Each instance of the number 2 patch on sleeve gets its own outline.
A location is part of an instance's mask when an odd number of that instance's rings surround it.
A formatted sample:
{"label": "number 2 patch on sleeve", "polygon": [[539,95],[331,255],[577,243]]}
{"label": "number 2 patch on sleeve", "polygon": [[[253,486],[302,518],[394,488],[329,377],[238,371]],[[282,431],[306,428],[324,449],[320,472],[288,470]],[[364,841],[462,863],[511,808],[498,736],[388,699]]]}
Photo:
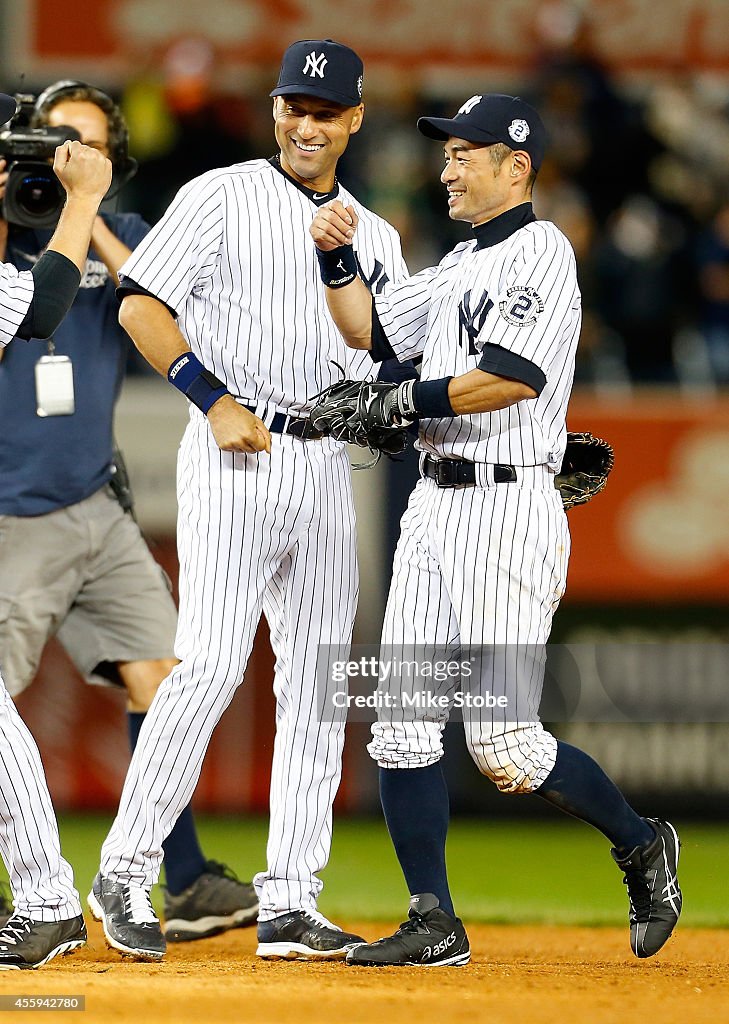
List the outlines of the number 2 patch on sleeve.
{"label": "number 2 patch on sleeve", "polygon": [[544,310],[544,303],[534,288],[522,286],[513,286],[506,291],[506,298],[499,302],[499,310],[503,319],[512,326],[521,327],[533,324]]}

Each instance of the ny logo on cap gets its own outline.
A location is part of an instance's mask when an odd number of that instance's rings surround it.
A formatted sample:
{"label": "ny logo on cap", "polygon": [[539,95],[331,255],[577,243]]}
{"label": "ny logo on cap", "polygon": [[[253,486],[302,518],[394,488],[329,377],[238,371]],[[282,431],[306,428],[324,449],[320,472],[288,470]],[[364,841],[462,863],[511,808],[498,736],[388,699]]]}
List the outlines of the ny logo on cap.
{"label": "ny logo on cap", "polygon": [[459,109],[457,113],[458,115],[463,114],[469,114],[474,107],[484,98],[480,95],[475,95],[465,102]]}
{"label": "ny logo on cap", "polygon": [[324,53],[318,54],[313,50],[306,58],[306,62],[302,70],[304,74],[309,74],[312,78],[317,77],[324,78],[324,67],[328,62]]}

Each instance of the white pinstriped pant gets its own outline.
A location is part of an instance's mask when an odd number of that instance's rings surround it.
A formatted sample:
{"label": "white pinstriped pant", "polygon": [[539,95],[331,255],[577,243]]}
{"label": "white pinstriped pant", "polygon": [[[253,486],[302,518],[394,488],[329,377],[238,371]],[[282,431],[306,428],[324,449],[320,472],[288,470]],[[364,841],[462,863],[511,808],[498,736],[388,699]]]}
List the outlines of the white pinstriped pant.
{"label": "white pinstriped pant", "polygon": [[345,713],[323,722],[315,690],[318,644],[341,646],[341,658],[349,654],[358,583],[350,470],[344,446],[330,440],[307,442],[288,436],[272,435],[272,454],[245,455],[220,452],[204,418],[194,413],[182,441],[178,466],[180,605],[176,649],[180,663],[163,682],[147,714],[126,779],[117,817],[102,849],[101,872],[115,880],[150,886],[159,876],[163,841],[193,794],[212,732],[243,677],[262,609],[267,617],[275,659],[276,733],[272,770],[267,869],[255,877],[262,921],[290,909],[314,907],[322,884],[317,874],[327,863],[331,840],[331,807],[340,779]]}
{"label": "white pinstriped pant", "polygon": [[[536,790],[553,768],[557,742],[537,721],[543,681],[544,651],[554,613],[565,587],[570,541],[566,518],[551,475],[543,466],[517,469],[517,482],[440,489],[430,478],[418,481],[402,519],[382,635],[383,657],[413,658],[413,648],[433,647],[454,649],[497,645],[492,662],[484,661],[481,689],[509,695],[507,710],[462,708],[467,746],[477,766],[505,792]],[[388,768],[424,767],[443,757],[442,734],[449,712],[436,710],[416,714],[383,713],[372,728],[373,738],[367,749],[380,766]]]}
{"label": "white pinstriped pant", "polygon": [[81,915],[79,895],[74,887],[72,870],[61,854],[57,824],[38,749],[32,736],[20,717],[0,676],[0,852],[9,874],[16,912],[37,921],[53,922],[65,920]]}

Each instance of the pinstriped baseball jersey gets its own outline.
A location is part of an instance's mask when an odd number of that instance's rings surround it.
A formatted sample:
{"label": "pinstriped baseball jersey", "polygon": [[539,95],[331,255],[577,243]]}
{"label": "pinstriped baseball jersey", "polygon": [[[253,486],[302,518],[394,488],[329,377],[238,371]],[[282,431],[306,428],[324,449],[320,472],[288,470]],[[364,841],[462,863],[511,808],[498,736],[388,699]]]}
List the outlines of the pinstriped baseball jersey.
{"label": "pinstriped baseball jersey", "polygon": [[[317,874],[327,863],[331,838],[332,804],[340,778],[345,718],[320,719],[316,662],[321,644],[336,646],[346,658],[351,640],[358,586],[351,476],[345,445],[330,438],[309,441],[273,431],[270,454],[220,451],[204,414],[192,406],[178,461],[178,549],[180,560],[180,609],[175,650],[181,662],[160,686],[129,768],[118,816],[101,852],[102,875],[149,886],[159,874],[163,840],[193,793],[212,731],[243,678],[262,610],[266,616],[275,655],[276,738],[273,752],[267,868],[254,877],[261,922],[293,909],[314,910],[322,884]],[[342,376],[333,359],[352,376],[371,376],[374,367],[368,352],[350,354],[329,317],[309,228],[316,206],[336,197],[359,214],[356,248],[361,271],[373,292],[407,274],[396,231],[364,208],[341,187],[322,195],[300,186],[270,161],[257,160],[205,174],[181,191],[164,218],[135,251],[120,273],[173,308],[191,349],[246,405],[255,402],[264,421],[273,409],[300,413],[315,394]]]}
{"label": "pinstriped baseball jersey", "polygon": [[[312,397],[342,376],[335,363],[346,368],[346,376],[360,379],[372,375],[373,367],[368,355],[348,350],[324,309],[323,290],[309,228],[316,205],[309,190],[302,189],[267,160],[260,159],[209,172],[183,187],[164,217],[121,268],[120,277],[133,280],[177,312],[179,326],[193,352],[234,394],[248,402],[262,402],[294,414],[303,412]],[[341,187],[327,196],[354,207],[360,219],[356,247],[362,273],[373,291],[406,275],[398,233]]]}
{"label": "pinstriped baseball jersey", "polygon": [[60,842],[55,816],[38,749],[31,734],[23,722],[0,676],[0,851],[10,878],[15,912],[34,920],[48,922],[65,920],[81,915],[80,900],[74,887],[72,869],[61,855]]}
{"label": "pinstriped baseball jersey", "polygon": [[573,251],[566,237],[551,222],[533,221],[520,228],[501,242],[482,245],[477,233],[476,240],[458,245],[438,266],[421,272],[403,284],[389,283],[375,298],[377,316],[391,346],[400,360],[423,354],[422,380],[465,374],[479,365],[486,344],[497,368],[501,349],[520,357],[546,376],[546,383],[536,400],[522,401],[500,411],[446,419],[421,419],[419,447],[438,456],[458,457],[476,462],[501,463],[525,466],[545,464],[557,472],[561,464],[566,437],[565,416],[573,379],[574,361],[581,323],[580,297]]}
{"label": "pinstriped baseball jersey", "polygon": [[[0,675],[0,852],[10,877],[15,911],[34,920],[60,921],[81,915],[79,897],[73,885],[72,868],[61,856],[59,835],[38,749],[30,733],[20,717]],[[34,292],[34,284],[31,272],[20,272],[10,264],[2,263],[0,267],[0,347],[6,346],[15,336],[31,304]]]}
{"label": "pinstriped baseball jersey", "polygon": [[0,267],[0,347],[6,346],[15,337],[32,301],[34,290],[34,284],[32,275],[29,271],[19,272],[12,264],[2,263]]}
{"label": "pinstriped baseball jersey", "polygon": [[[572,248],[554,224],[534,220],[530,204],[522,204],[474,229],[476,240],[458,246],[439,264],[401,285],[387,285],[375,299],[378,323],[399,359],[423,355],[422,379],[462,375],[478,367],[531,384],[538,396],[496,412],[421,421],[419,447],[436,455],[520,467],[511,483],[498,483],[485,472],[475,487],[439,487],[429,478],[419,480],[403,517],[382,635],[384,649],[406,650],[428,643],[502,649],[509,700],[507,711],[485,708],[463,714],[467,746],[480,770],[506,792],[535,790],[555,764],[557,743],[537,719],[544,663],[533,655],[548,641],[553,615],[565,588],[570,541],[566,518],[552,475],[561,463],[566,429],[565,422],[580,324],[580,297]],[[381,714],[368,749],[382,767],[422,767],[442,757],[441,733],[447,717],[402,721]],[[491,690],[495,681],[483,666],[479,685]]]}

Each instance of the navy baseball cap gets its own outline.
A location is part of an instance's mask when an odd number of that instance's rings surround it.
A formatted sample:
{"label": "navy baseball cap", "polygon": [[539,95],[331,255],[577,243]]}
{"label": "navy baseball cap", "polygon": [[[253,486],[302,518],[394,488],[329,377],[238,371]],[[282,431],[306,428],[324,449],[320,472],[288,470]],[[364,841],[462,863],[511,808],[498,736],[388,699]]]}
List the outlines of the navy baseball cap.
{"label": "navy baseball cap", "polygon": [[12,97],[6,94],[0,93],[0,125],[4,124],[12,118],[16,112],[17,106],[16,100]]}
{"label": "navy baseball cap", "polygon": [[522,150],[530,155],[533,168],[538,170],[542,162],[546,148],[546,131],[540,116],[535,109],[519,97],[501,94],[474,95],[463,104],[453,118],[420,117],[416,125],[421,133],[432,139],[443,140],[453,137],[488,146],[500,141],[514,150]]}
{"label": "navy baseball cap", "polygon": [[362,102],[363,63],[357,54],[347,46],[329,39],[295,41],[285,50],[276,88],[269,94],[273,96],[299,94],[330,100],[347,107],[358,106]]}

